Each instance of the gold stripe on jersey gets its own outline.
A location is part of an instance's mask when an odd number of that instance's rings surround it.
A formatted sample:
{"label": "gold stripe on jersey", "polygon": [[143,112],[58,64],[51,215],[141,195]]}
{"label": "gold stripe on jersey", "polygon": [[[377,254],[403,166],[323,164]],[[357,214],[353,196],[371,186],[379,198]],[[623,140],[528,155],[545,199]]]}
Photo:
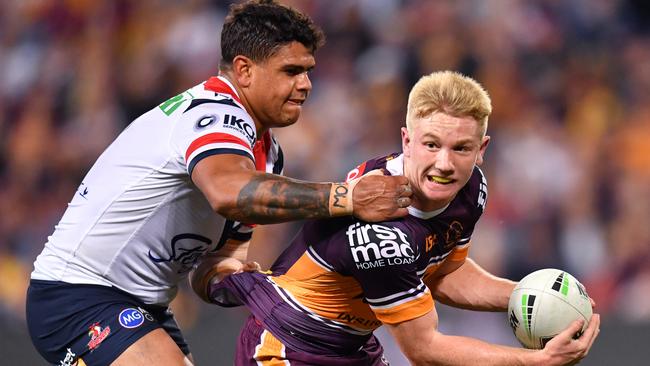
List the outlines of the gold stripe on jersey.
{"label": "gold stripe on jersey", "polygon": [[426,314],[432,310],[434,306],[434,302],[429,289],[425,286],[425,291],[407,302],[401,302],[397,305],[378,308],[373,306],[373,310],[380,321],[387,324],[395,324],[414,319]]}
{"label": "gold stripe on jersey", "polygon": [[271,278],[275,284],[283,289],[308,310],[319,316],[337,323],[346,325],[356,330],[365,331],[371,331],[379,327],[381,323],[367,304],[363,302],[363,292],[359,283],[352,276],[344,276],[336,272],[329,271],[315,262],[305,253],[300,257],[284,275]]}
{"label": "gold stripe on jersey", "polygon": [[454,248],[451,254],[448,256],[449,260],[454,261],[462,261],[466,259],[467,258],[471,242],[463,246]]}
{"label": "gold stripe on jersey", "polygon": [[253,358],[257,363],[258,365],[265,366],[284,366],[291,364],[285,359],[286,355],[286,349],[285,345],[266,330],[264,330],[260,337],[260,343],[256,346]]}

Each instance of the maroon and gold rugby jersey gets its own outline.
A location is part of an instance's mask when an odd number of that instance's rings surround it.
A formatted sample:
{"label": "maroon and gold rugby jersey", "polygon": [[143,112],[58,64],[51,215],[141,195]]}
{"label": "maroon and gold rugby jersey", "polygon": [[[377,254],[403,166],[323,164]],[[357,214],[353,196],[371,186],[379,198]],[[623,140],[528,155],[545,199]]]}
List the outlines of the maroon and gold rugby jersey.
{"label": "maroon and gold rugby jersey", "polygon": [[[372,331],[383,323],[395,324],[422,316],[433,309],[433,299],[425,283],[445,261],[463,261],[467,255],[473,230],[484,209],[487,196],[486,180],[477,166],[470,179],[448,206],[435,212],[424,212],[410,207],[408,217],[379,223],[368,223],[352,217],[309,221],[271,268],[272,275],[245,273],[230,276],[222,284],[251,309],[256,318],[276,337],[292,348],[309,352],[355,352],[370,338]],[[402,175],[403,161],[401,153],[366,161],[350,173],[349,178],[380,168],[392,175]]]}

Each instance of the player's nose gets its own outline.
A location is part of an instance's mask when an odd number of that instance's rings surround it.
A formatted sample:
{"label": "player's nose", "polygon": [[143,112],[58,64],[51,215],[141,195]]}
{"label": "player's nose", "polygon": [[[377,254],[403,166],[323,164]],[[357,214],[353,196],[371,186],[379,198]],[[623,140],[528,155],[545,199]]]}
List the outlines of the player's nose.
{"label": "player's nose", "polygon": [[454,168],[452,157],[450,151],[446,149],[441,149],[435,154],[434,168],[443,173],[448,173],[453,172]]}
{"label": "player's nose", "polygon": [[308,93],[312,89],[312,85],[311,81],[307,72],[304,72],[297,76],[298,79],[296,83],[296,89],[300,91]]}

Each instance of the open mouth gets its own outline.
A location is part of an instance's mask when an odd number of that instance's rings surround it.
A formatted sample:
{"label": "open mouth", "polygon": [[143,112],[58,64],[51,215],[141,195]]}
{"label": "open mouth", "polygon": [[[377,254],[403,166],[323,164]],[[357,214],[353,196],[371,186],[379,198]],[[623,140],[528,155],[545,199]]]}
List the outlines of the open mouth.
{"label": "open mouth", "polygon": [[428,175],[427,176],[428,181],[444,185],[449,184],[453,182],[453,179],[436,176]]}
{"label": "open mouth", "polygon": [[305,99],[289,99],[288,102],[301,106],[305,101]]}

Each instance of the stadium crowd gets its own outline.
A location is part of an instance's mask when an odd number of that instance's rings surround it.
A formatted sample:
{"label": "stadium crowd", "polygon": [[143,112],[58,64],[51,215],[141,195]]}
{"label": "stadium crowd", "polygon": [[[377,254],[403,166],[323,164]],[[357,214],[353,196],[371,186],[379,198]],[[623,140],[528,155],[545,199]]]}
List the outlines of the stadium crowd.
{"label": "stadium crowd", "polygon": [[[449,68],[473,76],[489,90],[494,108],[488,131],[492,139],[484,167],[490,189],[486,213],[475,233],[471,256],[493,273],[517,280],[539,267],[562,267],[581,279],[598,305],[598,312],[630,322],[650,320],[650,295],[650,121],[650,7],[642,1],[603,0],[581,1],[495,1],[359,0],[341,1],[299,0],[283,2],[309,13],[327,34],[327,45],[316,54],[317,66],[312,75],[314,88],[297,126],[277,132],[286,156],[285,175],[308,180],[339,180],[360,161],[401,149],[397,131],[404,121],[407,92],[421,74]],[[80,0],[40,1],[11,0],[0,3],[0,283],[0,320],[23,327],[25,293],[33,262],[87,170],[101,152],[131,120],[157,104],[216,73],[219,57],[219,29],[229,6],[227,1],[188,0],[106,1]],[[269,265],[295,231],[296,224],[261,227],[251,250],[260,263]],[[192,307],[189,292],[179,302]]]}

